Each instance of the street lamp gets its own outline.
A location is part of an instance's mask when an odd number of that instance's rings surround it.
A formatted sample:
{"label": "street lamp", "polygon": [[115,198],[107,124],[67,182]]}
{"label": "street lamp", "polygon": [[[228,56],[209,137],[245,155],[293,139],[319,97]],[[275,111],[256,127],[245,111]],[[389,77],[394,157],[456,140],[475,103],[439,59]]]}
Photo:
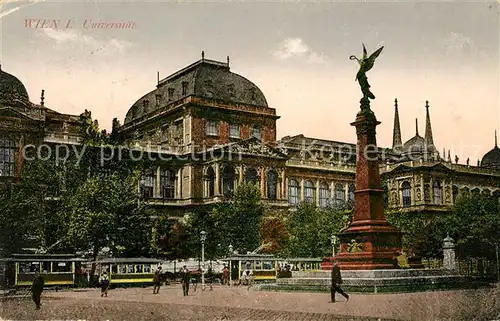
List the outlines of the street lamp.
{"label": "street lamp", "polygon": [[332,246],[332,258],[335,257],[335,250],[336,240],[336,236],[333,234],[332,234],[330,239]]}
{"label": "street lamp", "polygon": [[204,276],[205,272],[205,267],[204,246],[206,239],[207,232],[206,232],[202,230],[200,233],[200,238],[202,245],[202,290],[206,289],[205,288],[205,280]]}
{"label": "street lamp", "polygon": [[[233,284],[232,283],[232,272],[231,274],[232,269],[232,265],[231,260],[228,261],[229,269],[229,285]],[[229,257],[230,259],[233,253],[233,246],[230,244],[228,248],[229,248]]]}

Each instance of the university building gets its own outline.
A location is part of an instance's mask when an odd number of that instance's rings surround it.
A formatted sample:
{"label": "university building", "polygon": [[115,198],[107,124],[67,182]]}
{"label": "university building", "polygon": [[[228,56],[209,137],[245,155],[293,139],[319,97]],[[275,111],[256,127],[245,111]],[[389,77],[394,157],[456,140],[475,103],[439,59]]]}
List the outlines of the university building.
{"label": "university building", "polygon": [[[293,208],[301,202],[310,202],[322,207],[353,202],[356,154],[356,145],[348,143],[307,137],[300,134],[276,139],[276,122],[279,117],[276,109],[269,106],[262,91],[251,81],[231,71],[229,61],[223,62],[205,59],[203,54],[201,59],[157,82],[157,87],[144,94],[131,106],[119,131],[126,144],[153,153],[157,158],[144,172],[139,187],[143,200],[165,215],[175,217],[194,207],[217,203],[231,198],[238,184],[252,181],[260,187],[263,201],[273,208],[284,210]],[[492,150],[475,164],[460,164],[435,148],[428,102],[425,107],[426,114],[424,136],[420,136],[417,124],[414,136],[403,143],[399,121],[398,105],[395,100],[392,147],[380,148],[380,171],[387,193],[388,211],[431,212],[449,212],[460,193],[482,193],[500,197],[500,150],[496,141]],[[0,179],[4,181],[14,180],[22,164],[19,154],[25,144],[81,144],[78,125],[78,116],[63,114],[45,106],[43,89],[39,104],[31,102],[23,84],[18,78],[0,69]]]}

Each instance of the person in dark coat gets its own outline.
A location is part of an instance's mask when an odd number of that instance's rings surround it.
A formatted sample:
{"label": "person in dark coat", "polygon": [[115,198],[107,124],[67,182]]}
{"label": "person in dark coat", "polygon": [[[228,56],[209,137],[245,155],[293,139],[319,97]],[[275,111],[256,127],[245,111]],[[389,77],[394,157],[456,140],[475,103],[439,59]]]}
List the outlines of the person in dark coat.
{"label": "person in dark coat", "polygon": [[338,266],[338,262],[334,259],[333,264],[331,278],[332,283],[331,286],[331,303],[335,302],[335,293],[337,292],[339,293],[347,299],[347,302],[349,299],[349,295],[344,292],[340,287],[340,284],[342,284],[342,280],[341,276],[340,267]]}
{"label": "person in dark coat", "polygon": [[44,283],[44,279],[40,273],[38,272],[32,284],[32,289],[31,287],[32,294],[32,298],[34,302],[36,305],[36,310],[40,309],[41,303],[41,295],[43,291]]}
{"label": "person in dark coat", "polygon": [[107,271],[104,271],[101,276],[99,282],[100,280],[101,292],[101,297],[107,297],[108,293],[109,283],[109,276],[107,273]]}
{"label": "person in dark coat", "polygon": [[153,294],[158,294],[162,281],[162,268],[163,267],[159,266],[158,267],[154,274],[153,280],[154,286],[153,290]]}
{"label": "person in dark coat", "polygon": [[185,265],[184,265],[181,271],[181,278],[183,293],[184,296],[188,296],[189,291],[189,287],[190,277],[189,271]]}

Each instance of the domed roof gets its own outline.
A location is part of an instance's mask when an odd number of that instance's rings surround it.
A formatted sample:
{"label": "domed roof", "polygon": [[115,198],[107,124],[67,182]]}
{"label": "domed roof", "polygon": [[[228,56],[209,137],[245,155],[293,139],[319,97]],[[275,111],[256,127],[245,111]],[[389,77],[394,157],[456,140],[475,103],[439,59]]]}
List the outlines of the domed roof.
{"label": "domed roof", "polygon": [[481,167],[500,170],[500,149],[497,144],[497,140],[496,133],[495,134],[495,147],[484,155],[481,162]]}
{"label": "domed roof", "polygon": [[0,69],[0,105],[14,106],[19,105],[29,105],[30,103],[28,94],[24,85],[19,79],[12,75],[4,71]]}
{"label": "domed roof", "polygon": [[253,83],[244,77],[234,73],[230,72],[229,64],[211,60],[202,59],[194,63],[160,81],[156,89],[141,97],[128,111],[124,122],[125,124],[148,113],[153,111],[157,108],[176,101],[188,96],[194,96],[227,102],[237,104],[253,105],[263,107],[268,107],[266,99],[261,90]]}

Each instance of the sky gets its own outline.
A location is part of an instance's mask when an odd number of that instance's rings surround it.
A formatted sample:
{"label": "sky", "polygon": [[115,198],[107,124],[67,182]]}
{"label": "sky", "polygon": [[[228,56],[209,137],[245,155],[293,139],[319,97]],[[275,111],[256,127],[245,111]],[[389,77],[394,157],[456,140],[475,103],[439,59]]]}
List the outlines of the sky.
{"label": "sky", "polygon": [[[32,102],[39,103],[41,90],[45,89],[45,106],[63,113],[79,114],[87,108],[98,119],[101,127],[109,129],[113,118],[118,117],[122,123],[129,107],[143,95],[155,88],[159,70],[161,79],[200,59],[204,49],[206,58],[225,62],[229,55],[231,71],[246,77],[262,90],[269,104],[281,117],[277,122],[278,137],[301,134],[310,137],[355,143],[355,128],[350,125],[359,109],[360,89],[354,78],[359,66],[348,57],[362,55],[362,42],[371,53],[383,45],[383,51],[367,75],[376,98],[370,105],[382,123],[377,129],[378,145],[391,146],[394,114],[394,98],[398,99],[403,142],[415,136],[415,118],[418,118],[419,134],[423,136],[425,128],[425,100],[429,101],[435,144],[440,152],[445,148],[460,157],[460,164],[469,158],[473,164],[494,146],[494,131],[500,130],[499,31],[499,3],[494,1],[461,2],[455,1],[366,1],[360,2],[292,1],[189,1],[141,1],[28,1],[3,0],[0,10],[0,59],[3,70],[16,76],[25,84]],[[89,21],[127,23],[134,28],[89,28]],[[58,20],[44,25],[35,23],[37,19]]]}

